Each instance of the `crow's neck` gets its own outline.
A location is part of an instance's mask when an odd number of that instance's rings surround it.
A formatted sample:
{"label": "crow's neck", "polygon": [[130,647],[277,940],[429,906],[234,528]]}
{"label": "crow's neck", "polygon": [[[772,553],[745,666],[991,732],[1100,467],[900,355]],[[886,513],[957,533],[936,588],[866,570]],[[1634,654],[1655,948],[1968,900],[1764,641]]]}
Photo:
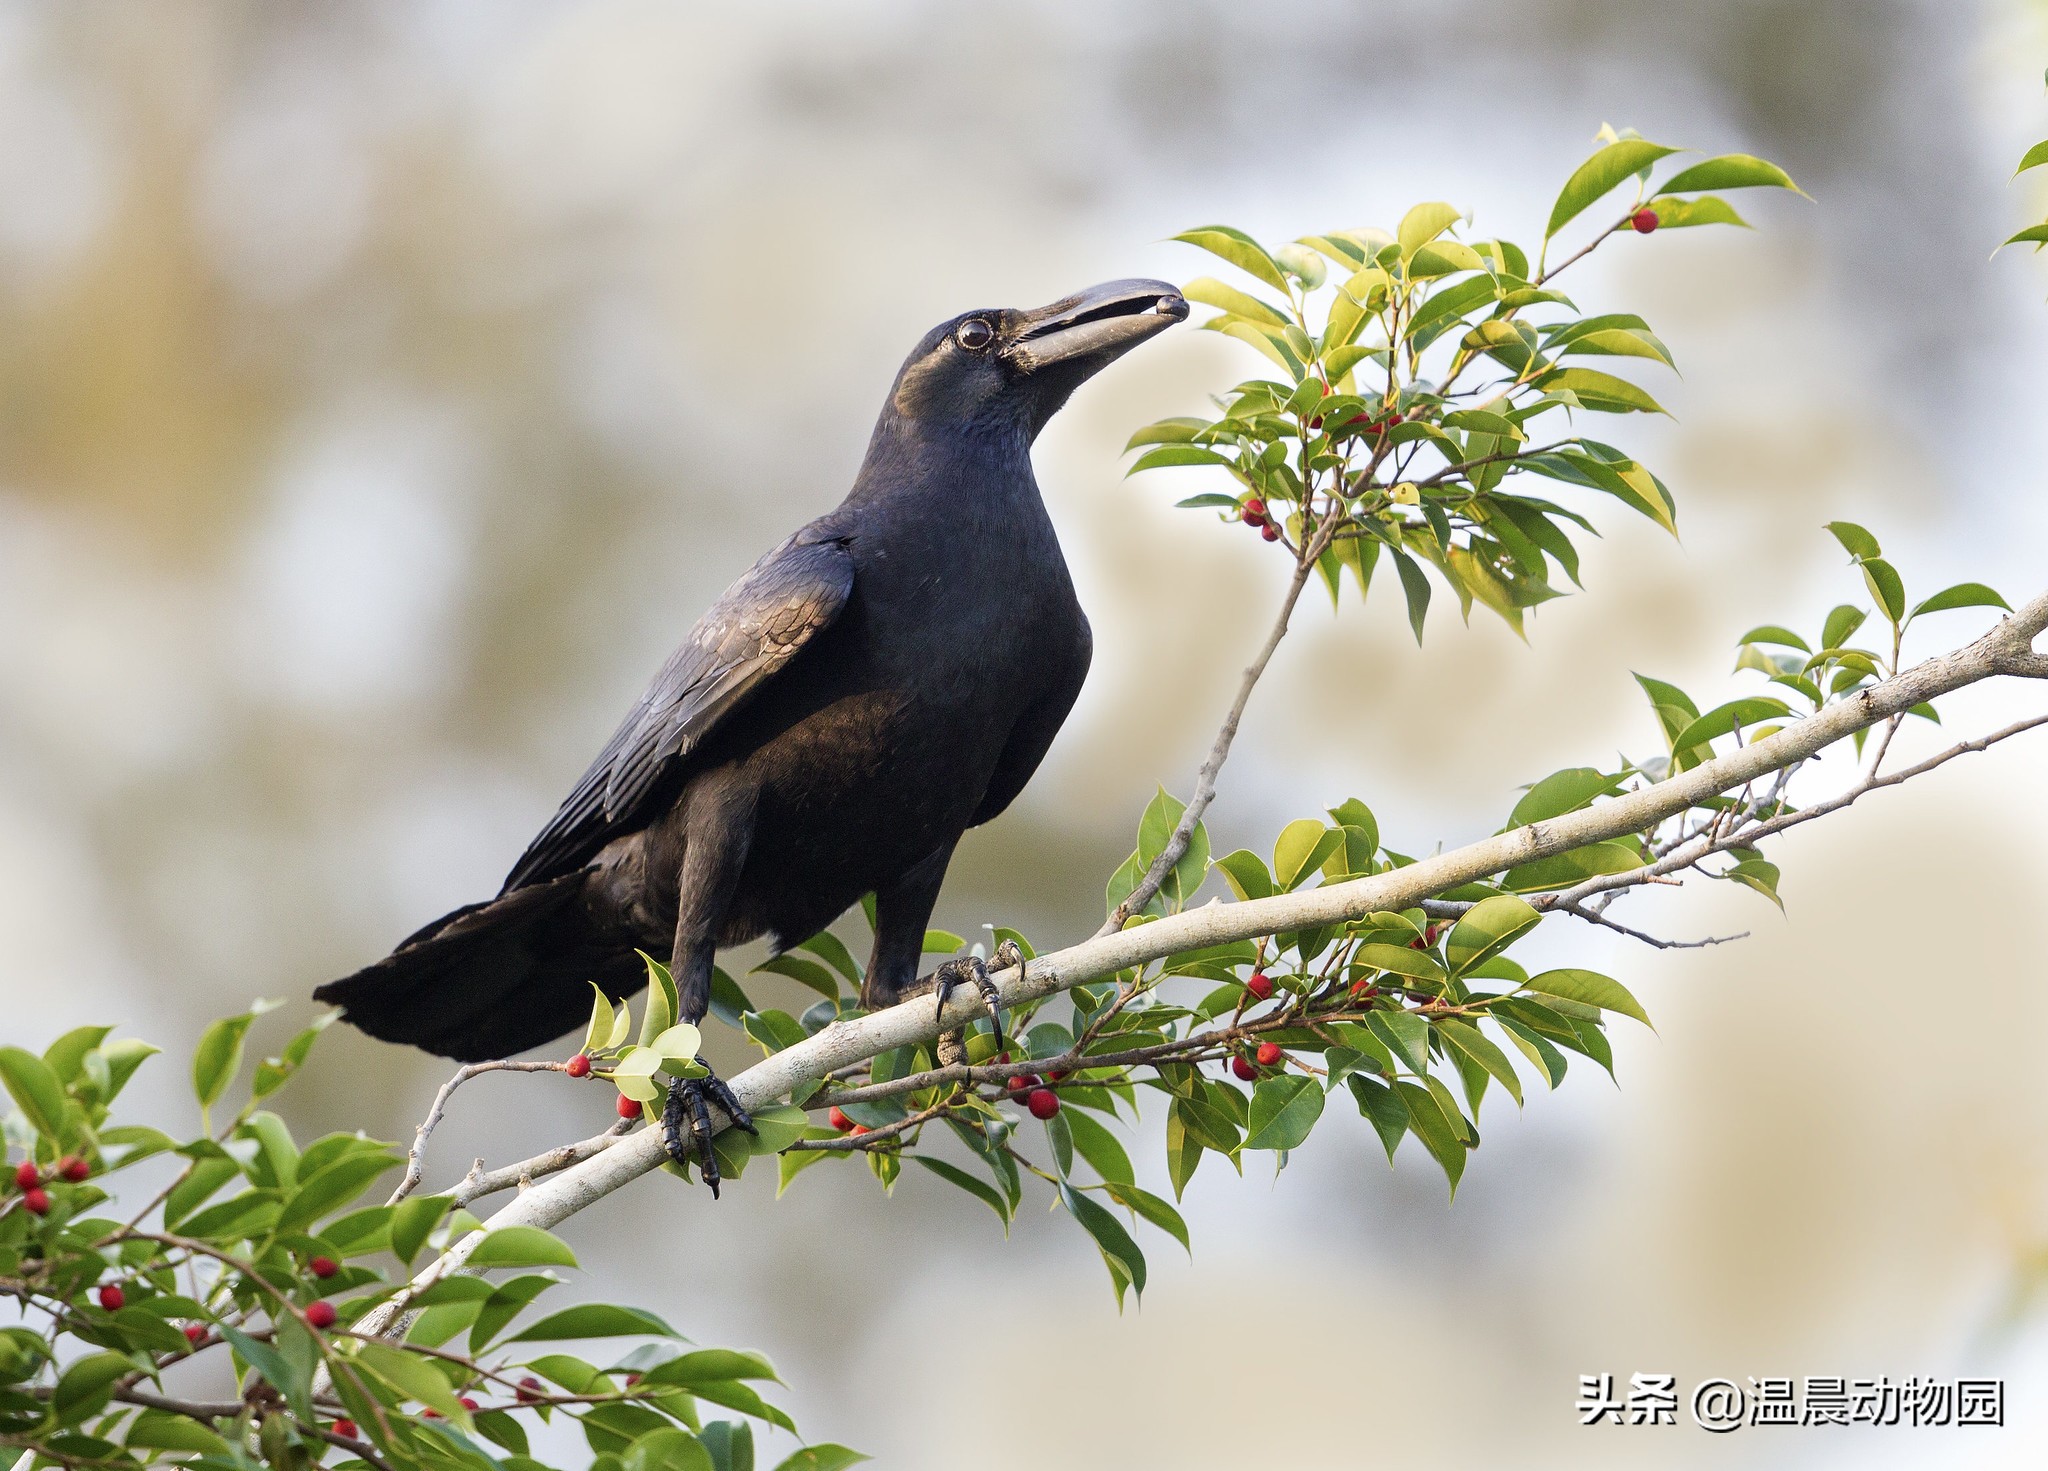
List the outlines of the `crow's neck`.
{"label": "crow's neck", "polygon": [[861,469],[846,502],[850,505],[884,505],[905,509],[923,506],[956,514],[977,509],[997,515],[1008,509],[1042,512],[1030,459],[1031,436],[1026,426],[1014,422],[982,426],[935,426],[888,412],[878,422]]}

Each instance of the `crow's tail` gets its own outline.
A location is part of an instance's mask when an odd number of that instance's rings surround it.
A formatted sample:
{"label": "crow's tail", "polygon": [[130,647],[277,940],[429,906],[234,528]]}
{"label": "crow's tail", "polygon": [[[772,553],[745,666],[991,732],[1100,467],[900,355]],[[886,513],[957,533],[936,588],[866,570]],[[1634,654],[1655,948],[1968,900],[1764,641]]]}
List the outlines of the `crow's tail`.
{"label": "crow's tail", "polygon": [[371,1035],[466,1062],[501,1058],[541,1045],[582,1024],[590,1012],[593,981],[615,998],[643,987],[646,972],[629,938],[601,924],[585,902],[586,872],[578,871],[451,912],[403,942],[389,957],[353,975],[318,988],[314,999],[341,1006],[344,1019]]}

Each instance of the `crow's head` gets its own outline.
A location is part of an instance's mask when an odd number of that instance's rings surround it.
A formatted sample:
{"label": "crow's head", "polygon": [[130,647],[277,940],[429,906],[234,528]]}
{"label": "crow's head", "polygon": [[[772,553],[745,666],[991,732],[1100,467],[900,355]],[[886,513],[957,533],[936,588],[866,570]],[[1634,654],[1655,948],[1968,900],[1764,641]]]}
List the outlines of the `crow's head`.
{"label": "crow's head", "polygon": [[915,348],[899,373],[889,404],[897,415],[928,429],[949,425],[1022,429],[1034,436],[1080,384],[1133,347],[1188,315],[1188,305],[1176,288],[1162,281],[1135,279],[1103,283],[1036,310],[994,309],[968,312],[932,330]]}

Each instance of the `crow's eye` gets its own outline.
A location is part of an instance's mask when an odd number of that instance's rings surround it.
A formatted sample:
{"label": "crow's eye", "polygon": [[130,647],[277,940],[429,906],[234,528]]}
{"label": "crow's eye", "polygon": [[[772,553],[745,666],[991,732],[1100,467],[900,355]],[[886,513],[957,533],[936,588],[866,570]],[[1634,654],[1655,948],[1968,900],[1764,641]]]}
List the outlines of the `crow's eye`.
{"label": "crow's eye", "polygon": [[977,352],[987,347],[995,335],[993,328],[987,321],[973,317],[961,325],[956,331],[956,341],[967,350]]}

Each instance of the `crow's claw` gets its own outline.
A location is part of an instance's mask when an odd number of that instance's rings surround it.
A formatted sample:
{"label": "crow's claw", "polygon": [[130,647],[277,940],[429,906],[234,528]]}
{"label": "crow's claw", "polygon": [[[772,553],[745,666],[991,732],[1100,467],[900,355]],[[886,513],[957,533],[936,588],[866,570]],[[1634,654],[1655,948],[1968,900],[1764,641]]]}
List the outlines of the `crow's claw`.
{"label": "crow's claw", "polygon": [[[708,1107],[713,1104],[726,1113],[735,1126],[757,1134],[754,1122],[728,1086],[699,1057],[698,1062],[708,1068],[705,1078],[671,1081],[664,1106],[662,1120],[665,1147],[671,1159],[681,1167],[696,1163],[703,1180],[717,1199],[721,1177],[712,1145],[714,1131]],[[686,1143],[683,1130],[687,1126],[689,1136]]]}
{"label": "crow's claw", "polygon": [[990,978],[987,966],[979,956],[970,955],[943,962],[934,972],[937,1014],[942,1017],[945,1006],[952,992],[964,981],[971,981],[984,1000],[992,1022],[996,1052],[1000,1052],[1004,1046],[1000,992]]}

